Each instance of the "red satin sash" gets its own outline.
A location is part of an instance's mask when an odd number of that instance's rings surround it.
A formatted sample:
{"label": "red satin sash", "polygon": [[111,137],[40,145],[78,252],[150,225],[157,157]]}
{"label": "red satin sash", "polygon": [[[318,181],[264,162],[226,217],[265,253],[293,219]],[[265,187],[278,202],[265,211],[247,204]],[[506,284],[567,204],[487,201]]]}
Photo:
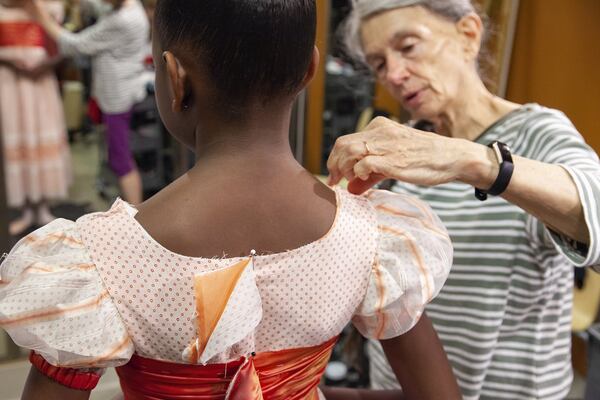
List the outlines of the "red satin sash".
{"label": "red satin sash", "polygon": [[[273,352],[260,353],[246,363],[243,359],[225,364],[198,365],[173,363],[143,358],[135,355],[127,365],[117,368],[125,400],[224,400],[230,383],[242,365],[249,365],[253,367],[246,377],[242,370],[235,380],[241,380],[242,391],[237,391],[237,397],[246,400],[260,399],[259,391],[265,400],[318,400],[317,388],[330,356],[337,337],[319,346]],[[258,381],[252,379],[258,375]]]}
{"label": "red satin sash", "polygon": [[46,42],[45,38],[45,34],[41,26],[33,22],[4,22],[0,24],[0,47],[44,47]]}

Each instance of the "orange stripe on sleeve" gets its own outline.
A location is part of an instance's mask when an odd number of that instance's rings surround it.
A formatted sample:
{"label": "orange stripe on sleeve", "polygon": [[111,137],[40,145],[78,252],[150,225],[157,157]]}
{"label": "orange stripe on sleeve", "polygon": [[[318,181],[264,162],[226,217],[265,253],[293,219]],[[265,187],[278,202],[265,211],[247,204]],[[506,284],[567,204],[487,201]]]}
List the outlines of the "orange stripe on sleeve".
{"label": "orange stripe on sleeve", "polygon": [[47,320],[51,320],[66,315],[76,312],[80,312],[86,310],[90,310],[98,307],[109,295],[107,291],[103,291],[100,295],[76,305],[70,307],[60,308],[55,307],[44,310],[21,314],[20,316],[16,317],[0,319],[0,326],[5,327],[3,328],[30,324]]}
{"label": "orange stripe on sleeve", "polygon": [[383,278],[380,269],[380,265],[377,257],[373,266],[373,272],[377,289],[378,297],[378,303],[376,306],[376,311],[377,315],[378,325],[376,332],[376,337],[378,338],[382,337],[382,335],[385,329],[387,320],[386,314],[382,311],[385,303],[386,295],[387,295],[385,286],[383,282]]}
{"label": "orange stripe on sleeve", "polygon": [[41,238],[37,235],[31,234],[25,237],[24,240],[26,243],[33,247],[38,246],[43,246],[54,243],[61,242],[74,247],[78,248],[83,246],[83,242],[80,240],[73,237],[69,236],[64,232],[58,232],[47,235]]}
{"label": "orange stripe on sleeve", "polygon": [[380,205],[376,206],[377,211],[378,210],[394,216],[398,216],[412,218],[416,220],[427,229],[440,236],[446,239],[449,238],[448,234],[444,231],[438,228],[429,220],[425,220],[418,215],[406,211],[398,210],[394,208],[384,205]]}
{"label": "orange stripe on sleeve", "polygon": [[414,259],[421,272],[421,275],[425,282],[424,288],[426,292],[426,296],[424,296],[427,301],[431,300],[433,295],[433,289],[430,282],[430,273],[425,264],[421,254],[414,240],[407,234],[397,229],[385,226],[379,226],[380,231],[388,233],[402,237],[405,240]]}
{"label": "orange stripe on sleeve", "polygon": [[129,335],[125,335],[122,340],[106,351],[101,355],[96,357],[90,358],[76,359],[60,365],[58,366],[63,367],[70,367],[72,368],[76,366],[78,368],[92,368],[101,363],[113,359],[117,355],[124,350],[133,343]]}

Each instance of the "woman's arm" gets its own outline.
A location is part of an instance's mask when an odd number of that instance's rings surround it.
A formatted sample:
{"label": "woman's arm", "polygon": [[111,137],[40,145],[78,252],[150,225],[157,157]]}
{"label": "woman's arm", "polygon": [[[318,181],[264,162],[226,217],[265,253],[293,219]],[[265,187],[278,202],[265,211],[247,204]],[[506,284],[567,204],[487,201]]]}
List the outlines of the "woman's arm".
{"label": "woman's arm", "polygon": [[59,55],[55,56],[47,59],[32,68],[27,69],[22,71],[32,79],[36,79],[55,69],[65,58]]}
{"label": "woman's arm", "polygon": [[52,40],[57,41],[61,33],[64,29],[50,14],[44,7],[43,4],[36,0],[25,0],[24,5],[25,9],[34,17],[52,39]]}
{"label": "woman's arm", "polygon": [[10,59],[0,59],[0,66],[4,66],[12,69],[15,73],[29,77],[30,68],[23,60],[17,59],[10,60]]}
{"label": "woman's arm", "polygon": [[395,338],[381,341],[386,356],[402,388],[402,391],[391,390],[386,391],[363,390],[339,388],[325,388],[324,393],[328,400],[409,400],[413,399],[424,400],[433,400],[442,399],[447,400],[462,399],[462,396],[443,347],[428,317],[424,314],[411,330],[404,334]]}
{"label": "woman's arm", "polygon": [[50,37],[59,45],[59,49],[62,54],[70,56],[79,54],[93,56],[113,48],[119,45],[122,39],[118,32],[122,23],[114,18],[106,17],[102,19],[93,25],[77,33],[73,33],[62,27],[48,12],[38,0],[26,0],[26,8],[31,15],[39,22]]}
{"label": "woman's arm", "polygon": [[[514,172],[509,185],[506,190],[501,196],[508,201],[518,206],[541,221],[550,228],[582,243],[590,244],[590,233],[587,226],[581,200],[575,183],[567,171],[559,165],[550,164],[513,155]],[[498,164],[494,156],[488,153],[492,150],[480,144],[468,142],[463,144],[465,153],[470,154],[467,162],[472,163],[473,167],[464,169],[460,180],[473,186],[484,189],[491,187],[498,174]]]}
{"label": "woman's arm", "polygon": [[50,379],[39,372],[36,367],[31,366],[21,399],[24,400],[88,400],[90,396],[90,391],[77,390],[68,388]]}
{"label": "woman's arm", "polygon": [[[455,181],[459,181],[483,189],[489,188],[497,177],[499,168],[493,150],[483,145],[462,139],[449,138],[432,133],[415,130],[384,118],[376,118],[363,132],[339,138],[329,159],[330,183],[335,184],[344,176],[350,181],[349,189],[357,194],[366,190],[382,179],[390,178],[405,182],[429,186]],[[549,227],[584,244],[590,242],[590,235],[585,219],[582,204],[576,185],[566,170],[559,166],[519,157],[513,156],[515,168],[510,184],[502,197],[536,217]]]}

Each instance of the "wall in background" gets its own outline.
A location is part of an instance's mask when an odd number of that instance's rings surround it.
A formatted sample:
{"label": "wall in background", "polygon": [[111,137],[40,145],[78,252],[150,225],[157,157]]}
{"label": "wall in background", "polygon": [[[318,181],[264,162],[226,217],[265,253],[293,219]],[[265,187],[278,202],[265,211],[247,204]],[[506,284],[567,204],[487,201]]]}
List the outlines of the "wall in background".
{"label": "wall in background", "polygon": [[507,93],[507,99],[520,103],[534,102],[563,111],[574,123],[590,145],[600,154],[600,0],[521,0]]}

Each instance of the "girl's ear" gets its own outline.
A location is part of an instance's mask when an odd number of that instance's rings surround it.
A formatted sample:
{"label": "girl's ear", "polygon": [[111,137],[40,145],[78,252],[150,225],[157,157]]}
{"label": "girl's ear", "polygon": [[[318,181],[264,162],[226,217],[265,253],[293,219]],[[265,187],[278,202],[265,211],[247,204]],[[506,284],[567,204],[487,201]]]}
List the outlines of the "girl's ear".
{"label": "girl's ear", "polygon": [[191,101],[191,85],[187,72],[178,59],[169,51],[165,51],[162,55],[165,62],[167,73],[170,92],[172,99],[171,108],[174,113],[186,111],[189,107],[189,101]]}
{"label": "girl's ear", "polygon": [[313,52],[309,66],[302,83],[302,88],[306,87],[310,83],[314,77],[317,71],[319,65],[320,59],[320,54],[318,48],[314,45]]}

